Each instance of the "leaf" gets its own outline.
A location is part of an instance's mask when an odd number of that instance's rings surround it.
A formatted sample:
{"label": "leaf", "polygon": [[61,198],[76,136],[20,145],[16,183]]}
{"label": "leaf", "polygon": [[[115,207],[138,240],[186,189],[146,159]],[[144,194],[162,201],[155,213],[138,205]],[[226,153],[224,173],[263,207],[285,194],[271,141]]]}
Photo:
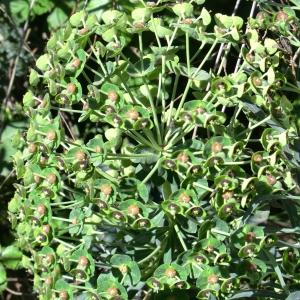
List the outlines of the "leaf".
{"label": "leaf", "polygon": [[95,0],[89,0],[87,5],[86,8],[86,9],[89,14],[89,15],[94,14],[99,18],[100,18],[104,10],[105,11],[107,9],[109,4],[110,4],[110,0],[101,0],[103,1]]}
{"label": "leaf", "polygon": [[[296,300],[300,299],[300,291],[297,291],[292,293],[284,300]],[[299,0],[299,4],[300,6],[300,2]]]}
{"label": "leaf", "polygon": [[141,198],[146,202],[149,200],[149,192],[145,184],[141,182],[141,184],[140,182],[137,186],[137,190]]}
{"label": "leaf", "polygon": [[29,5],[28,1],[22,0],[13,0],[9,2],[9,5],[11,13],[18,24],[21,23],[27,19],[29,14]]}
{"label": "leaf", "polygon": [[179,3],[175,5],[174,5],[172,9],[175,14],[180,17],[188,17],[192,16],[193,10],[193,5],[190,3]]}
{"label": "leaf", "polygon": [[257,299],[257,297],[264,297],[264,299],[270,298],[281,299],[282,299],[282,295],[279,293],[278,293],[271,291],[263,290],[265,291],[249,290],[248,291],[244,291],[238,292],[233,296],[230,298],[229,298],[230,300],[237,299],[241,299],[248,298]]}
{"label": "leaf", "polygon": [[46,13],[50,11],[54,6],[54,2],[50,0],[37,0],[34,2],[33,11],[36,15],[41,15]]}
{"label": "leaf", "polygon": [[211,17],[209,13],[205,7],[203,7],[201,12],[200,17],[202,19],[203,23],[205,26],[209,25],[211,21]]}
{"label": "leaf", "polygon": [[169,29],[161,25],[162,24],[162,20],[158,18],[153,18],[148,22],[149,28],[151,31],[157,34],[159,38],[163,38],[167,36],[171,36],[173,32]]}
{"label": "leaf", "polygon": [[2,292],[6,289],[7,283],[7,279],[6,272],[4,267],[0,262],[0,292]]}
{"label": "leaf", "polygon": [[0,260],[4,265],[5,266],[10,269],[16,269],[20,267],[21,265],[22,252],[15,246],[11,245],[11,246],[6,247],[0,256]]}
{"label": "leaf", "polygon": [[49,65],[49,60],[50,58],[48,54],[44,54],[42,55],[38,58],[36,62],[36,66],[42,71],[46,71],[48,69]]}
{"label": "leaf", "polygon": [[47,18],[48,25],[50,29],[56,29],[60,27],[67,21],[68,17],[64,10],[63,9],[59,7],[55,7],[53,11],[51,13]]}
{"label": "leaf", "polygon": [[127,71],[130,76],[137,77],[142,77],[146,76],[152,72],[155,68],[154,61],[154,57],[146,57],[134,64],[130,64],[127,69]]}

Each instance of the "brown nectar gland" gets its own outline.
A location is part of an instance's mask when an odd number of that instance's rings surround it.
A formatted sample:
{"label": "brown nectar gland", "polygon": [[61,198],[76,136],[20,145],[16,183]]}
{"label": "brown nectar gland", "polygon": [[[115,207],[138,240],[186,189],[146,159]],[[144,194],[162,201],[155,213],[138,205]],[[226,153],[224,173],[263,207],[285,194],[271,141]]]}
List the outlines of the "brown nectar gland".
{"label": "brown nectar gland", "polygon": [[189,25],[193,24],[193,20],[190,18],[186,18],[182,20],[182,23],[188,25]]}
{"label": "brown nectar gland", "polygon": [[181,193],[179,197],[179,201],[186,203],[189,203],[191,199],[191,198],[187,193],[183,192],[184,193]]}
{"label": "brown nectar gland", "polygon": [[124,274],[128,272],[128,267],[124,264],[123,264],[118,267],[121,273]]}
{"label": "brown nectar gland", "polygon": [[249,271],[257,271],[257,265],[252,263],[251,262],[248,266]]}
{"label": "brown nectar gland", "polygon": [[72,60],[71,65],[73,68],[78,68],[80,66],[81,62],[79,58],[76,58]]}
{"label": "brown nectar gland", "polygon": [[257,87],[262,85],[262,81],[258,76],[254,76],[252,79],[252,83]]}
{"label": "brown nectar gland", "polygon": [[184,153],[180,153],[177,157],[177,160],[182,163],[187,163],[189,161],[189,157],[188,155]]}
{"label": "brown nectar gland", "polygon": [[37,148],[37,147],[34,143],[30,143],[28,146],[28,149],[29,153],[33,153],[36,152]]}
{"label": "brown nectar gland", "polygon": [[84,27],[79,30],[78,29],[78,33],[81,35],[84,35],[85,34],[89,31],[87,27]]}
{"label": "brown nectar gland", "polygon": [[115,102],[119,99],[119,94],[118,96],[117,92],[113,91],[109,91],[107,95],[107,98],[112,101]]}
{"label": "brown nectar gland", "polygon": [[46,277],[45,280],[45,284],[49,286],[51,285],[53,281],[52,278],[53,277]]}
{"label": "brown nectar gland", "polygon": [[54,262],[54,258],[53,254],[48,253],[47,255],[46,253],[45,260],[47,264],[52,264]]}
{"label": "brown nectar gland", "polygon": [[232,198],[233,196],[233,191],[226,191],[222,194],[222,198],[225,200],[228,200]]}
{"label": "brown nectar gland", "polygon": [[279,11],[276,15],[276,20],[278,21],[282,21],[286,22],[288,20],[288,16],[287,13],[286,13],[283,11]]}
{"label": "brown nectar gland", "polygon": [[47,139],[51,141],[54,141],[56,138],[56,132],[53,130],[49,130],[47,133]]}
{"label": "brown nectar gland", "polygon": [[202,114],[206,112],[206,111],[203,107],[199,107],[195,109],[195,112],[198,114]]}
{"label": "brown nectar gland", "polygon": [[76,85],[73,83],[68,83],[66,87],[67,92],[70,94],[74,94],[76,90]]}
{"label": "brown nectar gland", "polygon": [[210,284],[216,284],[217,283],[219,279],[218,276],[214,275],[216,274],[212,274],[208,276],[207,282]]}
{"label": "brown nectar gland", "polygon": [[253,232],[248,232],[245,237],[245,239],[247,242],[251,242],[256,238],[256,234]]}
{"label": "brown nectar gland", "polygon": [[145,27],[145,23],[141,21],[136,21],[138,22],[134,22],[133,26],[138,29],[143,29]]}
{"label": "brown nectar gland", "polygon": [[129,206],[127,210],[129,214],[135,216],[139,214],[140,212],[140,210],[138,206],[134,204],[133,204]]}
{"label": "brown nectar gland", "polygon": [[272,186],[276,184],[277,182],[276,178],[274,178],[276,177],[270,174],[268,174],[267,176],[266,174],[266,179],[268,184]]}
{"label": "brown nectar gland", "polygon": [[218,153],[222,151],[223,149],[223,144],[222,144],[219,142],[214,142],[211,146],[211,151],[214,153]]}
{"label": "brown nectar gland", "polygon": [[34,175],[34,182],[38,184],[41,182],[41,177],[37,175]]}
{"label": "brown nectar gland", "polygon": [[60,291],[59,295],[59,299],[62,300],[68,300],[69,297],[67,292],[65,291]]}
{"label": "brown nectar gland", "polygon": [[75,157],[77,161],[84,161],[86,158],[86,154],[82,151],[80,150],[75,153]]}
{"label": "brown nectar gland", "polygon": [[50,225],[48,224],[44,225],[42,227],[43,232],[47,235],[50,233],[51,229]]}
{"label": "brown nectar gland", "polygon": [[266,16],[264,12],[258,12],[256,16],[256,19],[260,21],[261,21],[265,20]]}
{"label": "brown nectar gland", "polygon": [[112,193],[112,189],[111,185],[107,184],[104,184],[100,186],[100,188],[101,192],[107,196],[108,196]]}
{"label": "brown nectar gland", "polygon": [[50,173],[46,176],[46,181],[47,179],[48,183],[53,184],[55,184],[57,179],[56,175],[54,173]]}
{"label": "brown nectar gland", "polygon": [[89,261],[86,256],[81,256],[78,261],[78,264],[83,267],[86,267],[89,263]]}
{"label": "brown nectar gland", "polygon": [[259,163],[258,164],[262,162],[263,158],[262,155],[258,154],[256,154],[253,156],[253,160],[255,163]]}
{"label": "brown nectar gland", "polygon": [[169,278],[174,278],[177,274],[176,270],[172,268],[167,268],[164,273],[166,277],[167,276]]}
{"label": "brown nectar gland", "polygon": [[113,287],[108,288],[106,291],[111,297],[119,296],[118,295],[119,293],[117,288]]}
{"label": "brown nectar gland", "polygon": [[96,146],[94,149],[95,152],[98,153],[102,153],[102,148],[100,146]]}
{"label": "brown nectar gland", "polygon": [[46,206],[43,204],[39,204],[37,207],[37,211],[40,216],[44,216],[46,211]]}
{"label": "brown nectar gland", "polygon": [[139,118],[139,114],[135,109],[131,109],[127,111],[126,116],[131,120],[135,121]]}

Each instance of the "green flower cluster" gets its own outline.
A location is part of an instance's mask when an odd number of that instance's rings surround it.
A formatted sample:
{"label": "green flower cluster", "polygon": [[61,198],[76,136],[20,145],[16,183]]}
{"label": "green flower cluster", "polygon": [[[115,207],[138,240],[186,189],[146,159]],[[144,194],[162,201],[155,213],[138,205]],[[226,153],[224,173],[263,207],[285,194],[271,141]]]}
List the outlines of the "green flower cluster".
{"label": "green flower cluster", "polygon": [[[268,299],[278,295],[285,299],[289,291],[299,288],[300,257],[296,246],[298,195],[299,188],[293,177],[293,168],[299,165],[299,156],[294,149],[297,132],[291,112],[293,108],[286,92],[298,89],[285,74],[287,67],[284,54],[275,38],[267,34],[262,35],[264,19],[260,13],[256,19],[250,17],[245,28],[243,18],[218,14],[212,17],[201,0],[179,3],[164,1],[142,3],[129,14],[118,10],[105,10],[100,20],[82,11],[75,13],[63,29],[53,34],[47,44],[47,52],[36,61],[37,69],[30,72],[30,88],[23,98],[24,108],[31,121],[25,138],[21,135],[14,137],[21,149],[14,157],[16,173],[22,181],[8,207],[20,247],[29,255],[28,266],[34,273],[34,285],[41,299],[146,299],[159,296],[178,295],[179,299],[223,299],[252,297]],[[283,11],[268,15],[273,27],[288,30],[290,25],[299,28],[295,15],[290,23],[288,14]],[[227,49],[220,62],[213,64],[218,46]],[[228,54],[233,53],[236,58],[232,60]]]}

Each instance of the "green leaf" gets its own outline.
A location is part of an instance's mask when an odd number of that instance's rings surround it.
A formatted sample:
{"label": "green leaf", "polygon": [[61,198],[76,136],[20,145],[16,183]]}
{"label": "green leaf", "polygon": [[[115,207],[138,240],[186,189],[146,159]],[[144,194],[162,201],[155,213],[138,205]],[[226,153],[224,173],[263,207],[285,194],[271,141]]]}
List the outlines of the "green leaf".
{"label": "green leaf", "polygon": [[11,13],[13,16],[13,17],[18,24],[21,23],[27,19],[29,14],[29,2],[25,0],[13,0],[9,2],[9,6]]}
{"label": "green leaf", "polygon": [[193,5],[190,3],[179,3],[175,5],[174,5],[172,9],[175,14],[180,17],[188,17],[192,16],[193,12]]}
{"label": "green leaf", "polygon": [[0,292],[2,292],[6,289],[7,283],[7,279],[6,272],[4,267],[0,262]]}
{"label": "green leaf", "polygon": [[203,23],[205,26],[209,25],[211,21],[211,17],[209,13],[206,9],[207,8],[203,7],[201,12],[200,17],[202,19]]}
{"label": "green leaf", "polygon": [[[292,293],[284,300],[296,300],[300,299],[300,291],[297,291]],[[300,0],[299,2],[299,7],[300,5]]]}
{"label": "green leaf", "polygon": [[149,192],[146,186],[146,185],[141,182],[141,184],[140,182],[137,186],[137,190],[141,198],[146,202],[149,200]]}
{"label": "green leaf", "polygon": [[33,11],[36,15],[41,15],[46,13],[50,11],[54,6],[54,2],[50,0],[37,0],[34,2]]}
{"label": "green leaf", "polygon": [[80,11],[75,13],[70,17],[70,20],[69,20],[72,26],[77,27],[81,25],[82,23],[82,21],[85,17],[85,13],[84,11]]}
{"label": "green leaf", "polygon": [[56,29],[60,27],[67,21],[68,17],[68,16],[65,11],[61,8],[56,6],[49,16],[48,15],[47,20],[49,28],[54,29]]}
{"label": "green leaf", "polygon": [[49,65],[49,60],[50,58],[48,54],[44,54],[42,55],[38,58],[36,62],[36,66],[42,71],[46,71],[48,69]]}
{"label": "green leaf", "polygon": [[163,38],[167,36],[171,36],[173,32],[169,29],[163,26],[162,25],[162,20],[158,18],[153,18],[148,22],[149,28],[151,31],[157,34],[159,38]]}
{"label": "green leaf", "polygon": [[0,260],[4,265],[5,266],[10,269],[16,269],[20,267],[21,265],[22,252],[15,246],[11,245],[11,246],[6,247],[2,252],[0,256]]}

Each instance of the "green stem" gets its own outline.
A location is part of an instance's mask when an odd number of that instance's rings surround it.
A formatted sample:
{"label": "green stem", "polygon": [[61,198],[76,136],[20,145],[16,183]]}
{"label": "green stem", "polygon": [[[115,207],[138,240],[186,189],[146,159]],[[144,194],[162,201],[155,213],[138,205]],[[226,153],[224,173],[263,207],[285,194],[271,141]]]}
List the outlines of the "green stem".
{"label": "green stem", "polygon": [[197,182],[194,182],[193,185],[194,185],[205,190],[210,192],[214,192],[214,189],[212,189],[208,187]]}
{"label": "green stem", "polygon": [[153,251],[147,256],[138,262],[138,265],[141,265],[145,262],[152,258],[156,253],[160,251],[161,247],[161,245],[157,246],[154,250],[155,251]]}
{"label": "green stem", "polygon": [[251,131],[256,128],[260,126],[270,120],[271,120],[272,116],[270,115],[268,116],[262,120],[256,123],[243,131],[238,134],[237,137],[241,136],[242,135],[248,131]]}
{"label": "green stem", "polygon": [[182,246],[185,251],[189,250],[188,249],[185,243],[181,234],[181,232],[177,224],[175,224],[174,227],[175,231]]}
{"label": "green stem", "polygon": [[148,174],[143,180],[142,183],[146,183],[158,169],[160,165],[161,159],[158,159],[158,160],[152,169]]}

